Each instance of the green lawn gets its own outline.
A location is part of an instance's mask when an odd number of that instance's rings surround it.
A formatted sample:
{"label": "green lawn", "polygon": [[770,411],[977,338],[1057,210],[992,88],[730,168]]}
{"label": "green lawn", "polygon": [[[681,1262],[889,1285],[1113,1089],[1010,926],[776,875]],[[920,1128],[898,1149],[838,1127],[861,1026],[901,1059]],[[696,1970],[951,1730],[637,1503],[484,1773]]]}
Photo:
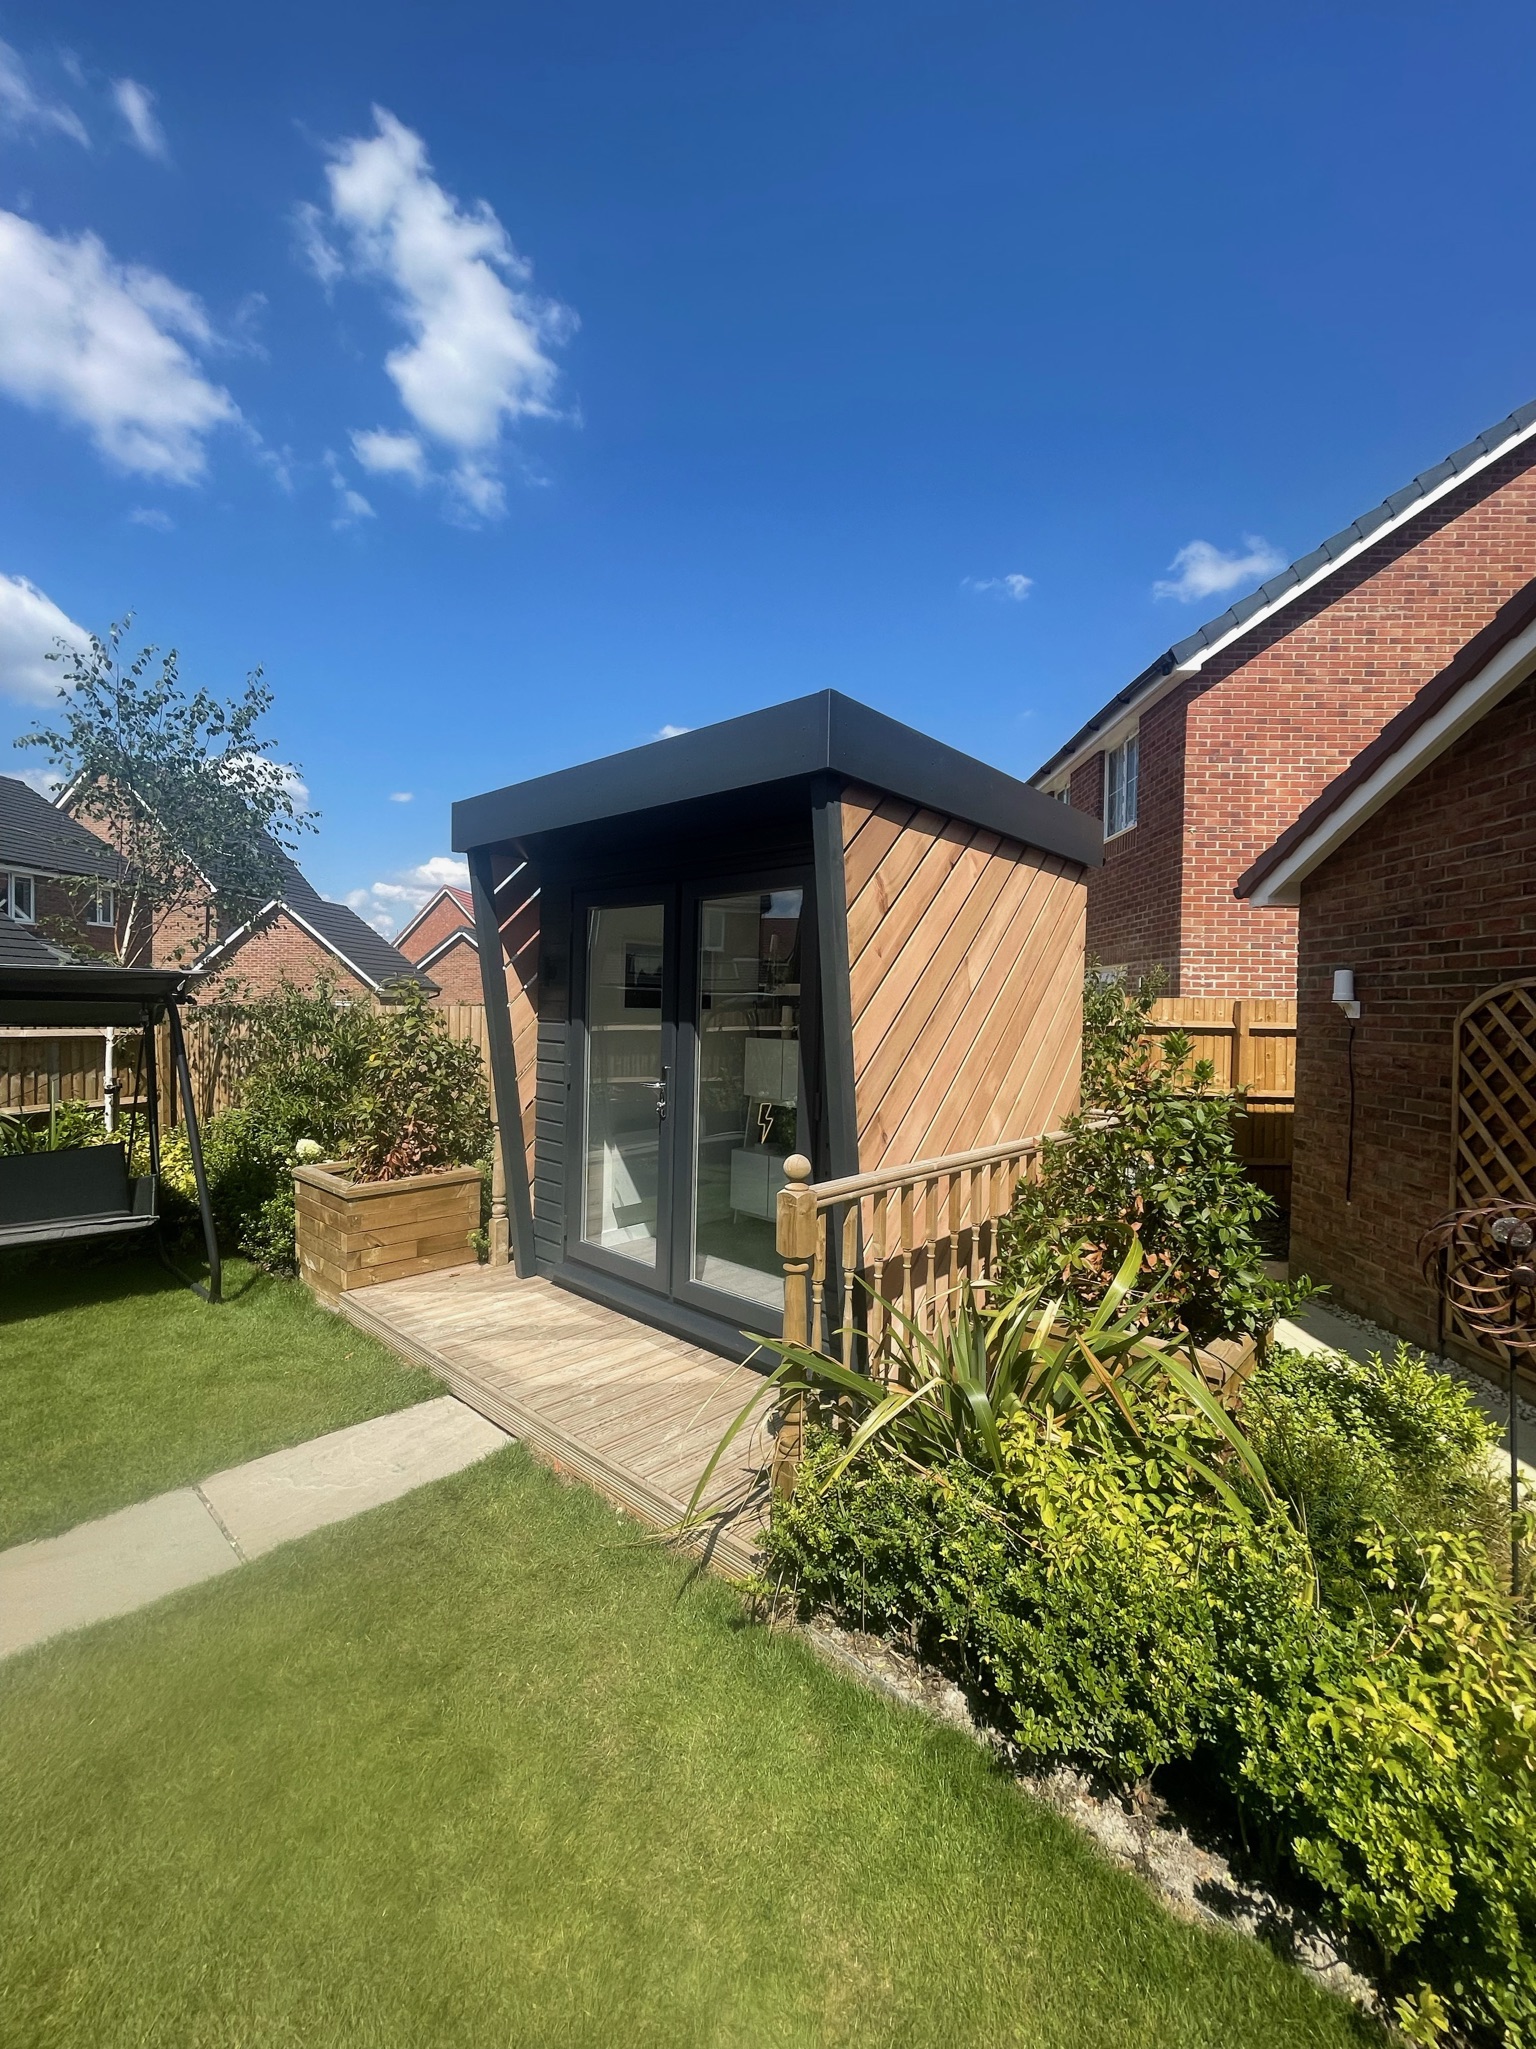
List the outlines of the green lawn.
{"label": "green lawn", "polygon": [[1023,1798],[972,1744],[829,1674],[793,1638],[747,1625],[729,1588],[701,1581],[583,1490],[564,1486],[514,1447],[467,1472],[125,1620],[37,1649],[0,1668],[0,2004],[7,2043],[61,2049],[163,2044],[212,2049],[731,2049],[731,2045],[1217,2049],[1377,2041],[1368,2026],[1251,1943],[1173,1921],[1137,1882],[1105,1865],[1062,1821]]}
{"label": "green lawn", "polygon": [[12,1257],[0,1265],[0,1547],[54,1532],[264,1453],[442,1392],[437,1383],[315,1304],[298,1283],[274,1280],[235,1260],[225,1264],[225,1303],[211,1308],[147,1256],[71,1265],[57,1255],[45,1266]]}

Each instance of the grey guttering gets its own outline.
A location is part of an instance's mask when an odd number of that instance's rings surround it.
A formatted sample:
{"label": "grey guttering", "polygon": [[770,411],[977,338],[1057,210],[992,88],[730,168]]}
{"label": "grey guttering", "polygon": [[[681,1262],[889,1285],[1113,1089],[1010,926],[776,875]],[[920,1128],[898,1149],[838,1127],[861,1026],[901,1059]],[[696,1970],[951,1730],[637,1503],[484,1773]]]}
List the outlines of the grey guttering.
{"label": "grey guttering", "polygon": [[1103,856],[1099,823],[993,767],[830,689],[458,802],[453,805],[452,846],[460,852],[663,806],[828,772],[986,828],[1084,866],[1098,866]]}
{"label": "grey guttering", "polygon": [[1536,401],[1530,401],[1425,472],[1251,593],[1174,645],[1114,696],[1034,773],[1030,782],[1038,785],[1091,749],[1089,744],[1137,707],[1146,708],[1177,681],[1196,675],[1206,662],[1422,511],[1536,433]]}

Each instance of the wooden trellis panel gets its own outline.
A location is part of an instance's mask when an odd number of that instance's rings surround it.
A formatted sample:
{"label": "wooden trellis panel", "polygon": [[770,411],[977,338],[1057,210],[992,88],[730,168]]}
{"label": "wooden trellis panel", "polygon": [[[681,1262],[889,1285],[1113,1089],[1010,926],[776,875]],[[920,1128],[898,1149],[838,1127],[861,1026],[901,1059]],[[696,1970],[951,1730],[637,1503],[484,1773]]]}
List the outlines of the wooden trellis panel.
{"label": "wooden trellis panel", "polygon": [[1502,1200],[1536,1203],[1536,980],[1529,979],[1493,988],[1460,1014],[1456,1026],[1453,1126],[1454,1148],[1451,1208],[1475,1207]]}

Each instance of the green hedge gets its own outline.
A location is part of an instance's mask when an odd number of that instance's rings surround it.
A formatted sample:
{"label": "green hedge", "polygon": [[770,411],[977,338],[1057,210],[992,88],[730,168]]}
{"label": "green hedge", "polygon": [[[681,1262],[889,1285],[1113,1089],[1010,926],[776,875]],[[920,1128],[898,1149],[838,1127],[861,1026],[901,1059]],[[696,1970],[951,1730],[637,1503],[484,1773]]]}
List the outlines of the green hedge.
{"label": "green hedge", "polygon": [[1375,1944],[1405,2032],[1426,2042],[1453,2032],[1530,2049],[1536,2038],[1536,1650],[1499,1578],[1504,1552],[1485,1459],[1490,1433],[1466,1393],[1404,1354],[1368,1365],[1279,1354],[1257,1374],[1243,1416],[1286,1506],[1225,1501],[1151,1428],[1134,1452],[1047,1433],[1026,1418],[1010,1430],[1004,1477],[953,1464],[931,1472],[870,1452],[826,1485],[842,1448],[829,1436],[814,1437],[795,1495],[777,1504],[767,1542],[769,1573],[801,1605],[904,1641],[957,1678],[1034,1767],[1067,1759],[1130,1781],[1176,1759],[1195,1760],[1225,1796],[1251,1847],[1313,1890],[1320,1911]]}

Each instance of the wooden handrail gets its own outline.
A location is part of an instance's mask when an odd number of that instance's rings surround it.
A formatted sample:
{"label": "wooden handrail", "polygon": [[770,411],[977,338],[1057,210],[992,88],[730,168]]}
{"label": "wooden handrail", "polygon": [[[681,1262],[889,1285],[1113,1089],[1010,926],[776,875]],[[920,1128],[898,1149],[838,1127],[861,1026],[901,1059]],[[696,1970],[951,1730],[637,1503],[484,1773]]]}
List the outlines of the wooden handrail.
{"label": "wooden handrail", "polygon": [[835,1338],[845,1364],[878,1373],[886,1367],[898,1320],[892,1309],[920,1329],[934,1329],[945,1305],[966,1288],[983,1293],[990,1283],[999,1247],[998,1226],[1011,1208],[1020,1180],[1036,1174],[1044,1136],[1031,1136],[816,1184],[803,1154],[786,1161],[787,1182],[777,1201],[777,1245],[785,1276],[785,1336],[788,1341],[829,1347]]}

